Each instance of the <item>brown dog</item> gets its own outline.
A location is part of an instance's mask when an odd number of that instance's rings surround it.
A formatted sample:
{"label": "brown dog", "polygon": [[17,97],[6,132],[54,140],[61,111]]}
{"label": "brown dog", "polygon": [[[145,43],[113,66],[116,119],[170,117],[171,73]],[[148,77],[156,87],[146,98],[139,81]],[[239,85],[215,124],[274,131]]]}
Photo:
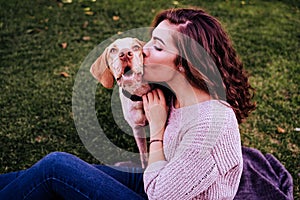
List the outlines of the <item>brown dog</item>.
{"label": "brown dog", "polygon": [[92,65],[90,70],[93,76],[106,88],[112,88],[115,79],[120,88],[119,91],[123,113],[126,120],[132,129],[140,154],[141,164],[144,169],[147,165],[148,157],[146,135],[144,127],[147,123],[143,108],[143,104],[141,98],[142,95],[147,93],[151,89],[149,84],[143,82],[142,78],[143,72],[143,57],[142,48],[145,43],[135,38],[131,38],[127,37],[127,38],[118,39],[111,43]]}

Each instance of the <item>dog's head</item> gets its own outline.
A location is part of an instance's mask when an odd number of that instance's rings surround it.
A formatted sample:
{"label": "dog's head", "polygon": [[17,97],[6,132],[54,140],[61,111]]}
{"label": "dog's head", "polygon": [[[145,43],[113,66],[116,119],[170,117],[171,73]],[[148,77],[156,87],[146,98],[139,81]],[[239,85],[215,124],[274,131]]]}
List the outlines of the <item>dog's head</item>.
{"label": "dog's head", "polygon": [[126,37],[126,38],[118,39],[111,43],[97,59],[92,65],[90,70],[92,74],[104,87],[108,88],[112,88],[114,84],[114,79],[116,80],[118,85],[123,88],[129,91],[132,91],[141,86],[142,82],[143,68],[143,57],[142,48],[145,43],[135,38]]}

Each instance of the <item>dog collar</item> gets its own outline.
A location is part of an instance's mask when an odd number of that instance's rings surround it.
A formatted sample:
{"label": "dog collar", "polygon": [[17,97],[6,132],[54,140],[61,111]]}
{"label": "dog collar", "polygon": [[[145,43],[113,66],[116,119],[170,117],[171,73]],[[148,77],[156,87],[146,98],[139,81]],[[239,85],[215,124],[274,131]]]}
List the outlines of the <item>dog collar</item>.
{"label": "dog collar", "polygon": [[133,101],[142,101],[142,97],[140,96],[135,95],[131,94],[127,91],[124,89],[122,89],[122,91],[123,95]]}

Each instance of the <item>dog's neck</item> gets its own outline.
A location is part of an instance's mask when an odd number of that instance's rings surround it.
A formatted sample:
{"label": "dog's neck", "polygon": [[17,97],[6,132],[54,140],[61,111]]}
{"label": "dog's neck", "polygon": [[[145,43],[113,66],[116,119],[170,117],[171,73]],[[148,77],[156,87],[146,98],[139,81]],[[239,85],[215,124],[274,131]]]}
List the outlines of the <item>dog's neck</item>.
{"label": "dog's neck", "polygon": [[123,95],[133,101],[142,101],[142,97],[137,95],[132,94],[127,91],[124,89],[122,89],[122,91]]}

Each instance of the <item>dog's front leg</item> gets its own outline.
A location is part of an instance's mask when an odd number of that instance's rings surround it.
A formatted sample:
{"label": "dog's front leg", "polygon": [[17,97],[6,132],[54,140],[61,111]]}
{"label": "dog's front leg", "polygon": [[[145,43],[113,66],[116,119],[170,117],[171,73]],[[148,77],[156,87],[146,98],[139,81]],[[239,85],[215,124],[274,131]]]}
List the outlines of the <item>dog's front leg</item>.
{"label": "dog's front leg", "polygon": [[146,117],[144,113],[142,101],[138,101],[136,102],[132,101],[123,95],[123,94],[120,87],[119,92],[120,96],[123,113],[125,119],[131,128],[136,142],[139,150],[142,167],[144,168],[147,166],[148,158],[147,145],[147,141],[145,129],[144,127],[147,123]]}
{"label": "dog's front leg", "polygon": [[136,143],[137,143],[138,149],[139,149],[140,157],[142,168],[146,168],[146,167],[148,163],[148,159],[147,142],[145,128],[140,126],[135,126],[137,127],[132,128]]}

